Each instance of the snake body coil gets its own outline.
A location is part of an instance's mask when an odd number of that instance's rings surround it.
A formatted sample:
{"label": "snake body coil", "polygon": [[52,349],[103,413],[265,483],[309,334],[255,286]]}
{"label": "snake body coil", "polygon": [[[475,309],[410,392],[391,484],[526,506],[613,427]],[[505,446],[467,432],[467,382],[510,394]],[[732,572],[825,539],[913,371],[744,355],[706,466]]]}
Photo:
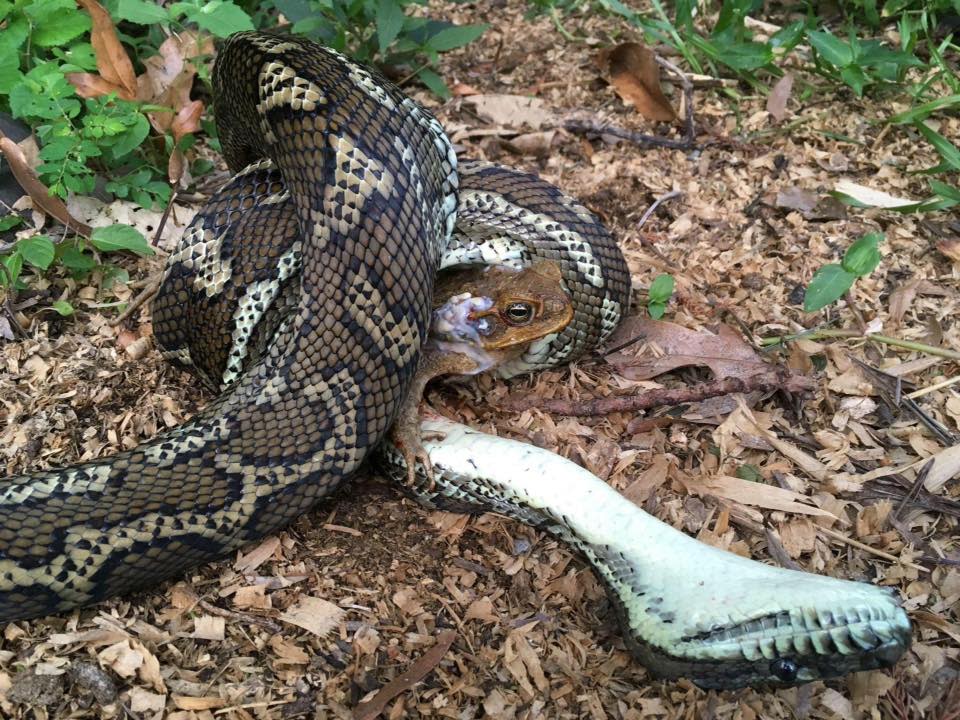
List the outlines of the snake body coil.
{"label": "snake body coil", "polygon": [[[597,219],[567,195],[533,176],[485,163],[457,162],[444,132],[431,116],[381,77],[307,40],[245,32],[227,40],[213,74],[223,154],[235,176],[201,211],[169,259],[154,309],[154,333],[166,355],[223,393],[193,421],[130,452],[61,470],[8,479],[0,483],[0,621],[61,611],[154,583],[263,536],[304,512],[354,470],[387,431],[413,375],[429,318],[435,274],[445,268],[474,264],[530,265],[541,259],[555,262],[574,307],[573,321],[560,332],[534,342],[522,357],[498,368],[505,375],[561,364],[596,346],[614,329],[629,300],[630,278],[622,253]],[[591,474],[552,453],[436,420],[424,426],[447,436],[427,443],[438,484],[421,483],[415,488],[424,504],[478,511],[492,509],[546,529],[578,549],[606,583],[623,620],[628,643],[655,674],[667,677],[683,675],[712,688],[766,682],[787,684],[892,664],[909,644],[909,621],[890,593],[871,586],[775,569],[705,547],[648,516]],[[386,447],[391,474],[406,474]]]}
{"label": "snake body coil", "polygon": [[[134,450],[68,469],[3,480],[0,502],[0,619],[9,620],[60,611],[156,582],[261,537],[303,513],[356,468],[388,428],[416,368],[419,347],[427,331],[434,278],[455,217],[457,180],[455,156],[440,124],[393,86],[335,53],[309,42],[252,33],[232,36],[220,52],[214,76],[220,138],[229,167],[236,172],[265,157],[281,169],[295,215],[280,230],[299,233],[303,263],[294,304],[258,357],[225,393],[193,421]],[[199,263],[196,285],[212,297],[229,278],[243,278],[219,261],[226,230],[258,238],[267,248],[283,233],[250,226],[242,217],[252,198],[230,195],[213,199],[189,229],[197,259],[183,258],[183,266]],[[269,217],[269,204],[250,221],[259,224]],[[272,262],[268,253],[254,264]]]}

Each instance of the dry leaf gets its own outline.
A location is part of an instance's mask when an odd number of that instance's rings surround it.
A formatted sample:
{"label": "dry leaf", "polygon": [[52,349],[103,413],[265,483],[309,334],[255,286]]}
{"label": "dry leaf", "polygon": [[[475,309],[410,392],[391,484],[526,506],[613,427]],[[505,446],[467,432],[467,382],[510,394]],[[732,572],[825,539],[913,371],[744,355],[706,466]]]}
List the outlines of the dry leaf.
{"label": "dry leaf", "polygon": [[325,637],[337,626],[345,614],[345,611],[336,605],[324,599],[308,596],[301,596],[297,602],[280,615],[279,619],[302,628],[320,637]]}
{"label": "dry leaf", "polygon": [[484,94],[465,97],[464,102],[474,106],[475,112],[486,121],[498,125],[520,129],[527,126],[532,130],[540,130],[547,124],[554,121],[553,115],[541,98],[504,94]]}
{"label": "dry leaf", "polygon": [[954,238],[950,238],[948,239],[942,239],[937,242],[937,249],[944,255],[953,262],[960,264],[960,239]]}
{"label": "dry leaf", "polygon": [[515,154],[536,157],[546,157],[550,152],[557,134],[556,129],[522,134],[501,142],[504,147]]}
{"label": "dry leaf", "polygon": [[712,495],[734,501],[746,505],[807,515],[827,517],[837,520],[836,516],[829,512],[809,504],[810,497],[782,488],[731,476],[717,475],[715,476],[679,476],[680,481],[691,494],[702,495]]}
{"label": "dry leaf", "polygon": [[137,92],[137,81],[133,66],[117,35],[113,22],[107,10],[95,0],[78,0],[79,4],[85,8],[90,15],[93,23],[91,34],[91,40],[100,76],[108,83],[114,86],[120,97],[126,100],[133,100]]}
{"label": "dry leaf", "polygon": [[177,695],[173,695],[171,698],[178,709],[194,711],[200,711],[224,707],[228,703],[225,699],[218,697],[193,697]]}
{"label": "dry leaf", "polygon": [[892,292],[890,296],[889,307],[890,318],[894,327],[898,327],[901,323],[906,312],[916,297],[919,289],[920,281],[915,279],[902,285]]}
{"label": "dry leaf", "polygon": [[[608,362],[624,377],[631,380],[646,380],[679,367],[690,366],[708,366],[717,378],[737,377],[745,380],[770,368],[750,345],[746,343],[736,331],[722,324],[718,334],[692,330],[673,323],[631,316],[624,321],[607,343],[613,347],[637,340],[630,348],[607,357]],[[649,351],[637,357],[635,350],[647,345],[654,345],[665,353],[659,358]]]}
{"label": "dry leaf", "polygon": [[465,613],[464,618],[466,620],[478,619],[484,622],[497,622],[498,618],[494,609],[493,604],[489,597],[484,596],[476,599],[470,604]]}
{"label": "dry leaf", "polygon": [[786,106],[792,92],[793,80],[792,74],[788,72],[781,78],[775,84],[767,98],[766,107],[767,112],[778,122],[784,120],[787,115]]}
{"label": "dry leaf", "polygon": [[310,656],[298,645],[292,642],[286,640],[280,636],[274,635],[269,642],[270,646],[277,655],[277,664],[298,665],[309,663]]}
{"label": "dry leaf", "polygon": [[137,713],[143,713],[151,711],[162,711],[166,704],[166,695],[153,693],[136,686],[130,689],[129,695],[130,711]]}
{"label": "dry leaf", "polygon": [[658,122],[671,122],[677,117],[672,106],[663,93],[660,83],[660,69],[656,62],[654,52],[640,43],[634,42],[627,42],[602,51],[597,60],[609,75],[609,79],[617,93],[624,101],[633,105],[641,115],[650,120]]}
{"label": "dry leaf", "polygon": [[[925,489],[932,493],[938,492],[945,486],[947,482],[960,476],[960,445],[956,445],[943,450],[932,457],[933,465],[924,482]],[[931,458],[926,458],[918,463],[919,466],[927,463]]]}
{"label": "dry leaf", "polygon": [[13,174],[19,184],[29,195],[34,205],[72,230],[86,237],[92,233],[90,226],[73,218],[62,201],[57,197],[50,195],[49,190],[39,179],[31,167],[27,164],[25,155],[20,147],[8,138],[0,136],[0,151],[6,159]]}
{"label": "dry leaf", "polygon": [[109,667],[120,676],[126,678],[133,677],[138,669],[143,665],[144,655],[132,647],[130,641],[124,640],[107,647],[98,653],[98,657],[101,663]]}
{"label": "dry leaf", "polygon": [[896,197],[885,192],[871,189],[848,180],[842,180],[837,183],[835,190],[869,206],[885,208],[894,208],[915,203],[915,200]]}

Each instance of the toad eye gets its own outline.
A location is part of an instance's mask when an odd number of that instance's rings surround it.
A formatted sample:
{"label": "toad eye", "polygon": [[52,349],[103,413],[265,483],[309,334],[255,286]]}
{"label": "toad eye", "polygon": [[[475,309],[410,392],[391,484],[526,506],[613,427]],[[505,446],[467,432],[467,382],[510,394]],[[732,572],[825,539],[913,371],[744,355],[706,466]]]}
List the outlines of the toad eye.
{"label": "toad eye", "polygon": [[799,666],[793,661],[785,658],[781,658],[774,661],[771,665],[771,672],[782,682],[791,682],[796,680],[799,670]]}
{"label": "toad eye", "polygon": [[521,302],[514,302],[507,306],[504,313],[504,319],[512,325],[524,325],[532,321],[534,313],[534,309],[530,304]]}

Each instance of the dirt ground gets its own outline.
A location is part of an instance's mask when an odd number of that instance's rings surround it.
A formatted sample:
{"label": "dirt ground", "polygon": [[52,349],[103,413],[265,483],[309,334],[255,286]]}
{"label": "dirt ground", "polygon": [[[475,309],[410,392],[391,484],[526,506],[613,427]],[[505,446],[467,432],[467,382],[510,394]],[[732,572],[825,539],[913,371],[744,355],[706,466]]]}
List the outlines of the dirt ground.
{"label": "dirt ground", "polygon": [[[812,393],[748,393],[749,412],[728,397],[652,411],[574,418],[542,412],[498,410],[508,397],[583,399],[709,381],[709,369],[683,368],[651,379],[599,357],[530,378],[438,384],[427,396],[436,409],[473,426],[547,447],[582,464],[663,520],[708,542],[769,563],[796,562],[802,569],[896,587],[915,623],[914,646],[896,669],[780,691],[705,692],[686,682],[656,682],[627,654],[604,590],[581,560],[550,537],[492,514],[474,518],[422,510],[370,471],[286,530],[231,560],[190,571],[181,581],[65,615],[6,625],[0,644],[0,716],[14,718],[351,718],[354,706],[408,669],[450,627],[457,638],[430,674],[388,704],[384,718],[527,718],[960,718],[960,554],[957,547],[960,485],[952,477],[907,499],[921,460],[937,455],[940,469],[958,464],[914,413],[887,404],[882,381],[855,361],[902,378],[905,392],[933,387],[960,374],[957,359],[863,339],[806,338],[766,353],[751,347],[761,339],[816,328],[876,331],[900,339],[960,352],[960,261],[942,252],[958,240],[956,218],[844,209],[827,195],[842,179],[902,197],[924,198],[925,181],[909,171],[937,164],[915,135],[878,122],[900,108],[893,100],[859,100],[846,90],[814,92],[809,102],[796,90],[780,123],[765,110],[765,98],[740,85],[736,101],[720,87],[698,87],[694,94],[698,150],[683,152],[556,130],[550,115],[600,118],[615,125],[678,137],[679,129],[651,125],[616,95],[593,62],[598,49],[632,37],[609,18],[572,17],[565,27],[586,42],[565,42],[548,17],[526,19],[523,3],[432,6],[435,17],[492,24],[478,43],[443,57],[442,74],[457,94],[445,105],[416,87],[407,89],[432,106],[466,156],[483,157],[536,172],[578,197],[610,226],[628,258],[636,288],[633,315],[644,315],[645,289],[660,272],[673,273],[678,289],[664,319],[695,331],[727,325],[753,356],[813,377]],[[148,311],[113,329],[111,301],[126,300],[164,261],[126,261],[132,283],[109,293],[59,278],[49,288],[58,296],[66,286],[79,314],[68,320],[30,309],[30,339],[0,345],[0,446],[8,475],[111,454],[183,421],[206,402],[189,378],[165,365],[151,345]],[[850,298],[820,313],[803,313],[801,293],[815,271],[869,230],[885,233],[880,267],[857,283]],[[960,396],[954,384],[916,396],[917,406],[955,435],[960,432]],[[524,128],[470,99],[472,93],[534,96]],[[772,508],[767,485],[805,499],[839,519]],[[960,138],[960,118],[941,121],[941,134]],[[757,481],[756,493],[740,493],[733,476]],[[640,222],[652,202],[672,191],[680,192]],[[660,356],[655,343],[640,343],[631,352]],[[798,73],[798,84],[823,82]]]}

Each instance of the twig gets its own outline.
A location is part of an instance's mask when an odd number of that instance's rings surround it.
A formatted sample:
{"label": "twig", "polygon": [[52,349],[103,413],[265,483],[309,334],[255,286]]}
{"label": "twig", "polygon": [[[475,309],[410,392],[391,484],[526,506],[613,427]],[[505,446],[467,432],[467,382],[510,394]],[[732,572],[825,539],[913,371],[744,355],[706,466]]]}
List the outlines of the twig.
{"label": "twig", "polygon": [[902,518],[902,513],[908,505],[913,503],[916,499],[920,492],[928,475],[934,464],[932,457],[923,467],[919,473],[910,489],[899,502],[892,515],[892,521],[898,521]]}
{"label": "twig", "polygon": [[831,529],[817,525],[816,530],[833,539],[894,563],[915,569],[921,572],[928,573],[929,569],[911,562],[904,561],[893,555],[874,548]]}
{"label": "twig", "polygon": [[507,399],[499,406],[505,410],[518,412],[534,407],[549,413],[572,416],[594,416],[620,412],[633,412],[650,408],[698,401],[727,394],[757,391],[767,392],[777,390],[797,392],[813,389],[813,382],[808,378],[795,375],[786,370],[779,369],[745,378],[728,378],[678,389],[657,389],[630,396],[618,396],[579,401],[560,399],[547,400],[531,395]]}
{"label": "twig", "polygon": [[159,290],[162,278],[162,273],[157,273],[138,295],[133,299],[125,310],[118,316],[109,322],[110,327],[116,327],[122,324],[129,318],[145,303],[154,297]]}
{"label": "twig", "polygon": [[954,351],[947,348],[875,334],[864,334],[857,330],[827,329],[817,329],[789,335],[764,338],[760,344],[766,347],[781,344],[803,338],[814,340],[835,338],[840,339],[862,339],[871,340],[885,344],[956,360],[960,360],[960,352]]}
{"label": "twig", "polygon": [[679,140],[644,134],[639,132],[611,125],[605,122],[597,120],[588,120],[577,118],[568,118],[563,121],[562,125],[565,130],[578,133],[589,133],[610,135],[637,144],[681,150],[690,150],[694,145],[685,139]]}
{"label": "twig", "polygon": [[848,290],[844,297],[848,307],[851,311],[860,330],[861,334],[866,335],[867,333],[867,328],[866,323],[853,295],[853,290]]}
{"label": "twig", "polygon": [[912,400],[941,389],[960,383],[960,375],[959,375],[942,382],[923,388],[907,394],[905,397]]}
{"label": "twig", "polygon": [[388,702],[427,676],[441,661],[457,637],[457,633],[452,630],[444,630],[438,634],[436,644],[428,650],[406,671],[380,689],[373,698],[357,705],[353,713],[353,720],[372,720],[385,710]]}
{"label": "twig", "polygon": [[682,197],[683,193],[680,191],[671,191],[657,198],[643,214],[637,224],[637,229],[640,230],[648,219],[657,208],[663,203],[678,197]]}
{"label": "twig", "polygon": [[4,263],[0,263],[0,267],[5,275],[6,281],[6,291],[3,304],[4,312],[14,333],[23,339],[29,336],[21,326],[16,317],[16,311],[15,307],[16,299],[16,291],[13,277],[11,273]]}
{"label": "twig", "polygon": [[695,134],[695,130],[693,106],[693,85],[687,76],[681,69],[671,62],[656,54],[654,56],[657,63],[671,72],[678,78],[683,88],[684,94],[685,116],[684,139],[692,149],[694,144]]}
{"label": "twig", "polygon": [[200,599],[197,604],[211,614],[226,618],[250,623],[259,625],[271,632],[277,634],[281,633],[282,627],[270,619],[247,613],[242,613],[228,610],[215,605],[205,600]]}

